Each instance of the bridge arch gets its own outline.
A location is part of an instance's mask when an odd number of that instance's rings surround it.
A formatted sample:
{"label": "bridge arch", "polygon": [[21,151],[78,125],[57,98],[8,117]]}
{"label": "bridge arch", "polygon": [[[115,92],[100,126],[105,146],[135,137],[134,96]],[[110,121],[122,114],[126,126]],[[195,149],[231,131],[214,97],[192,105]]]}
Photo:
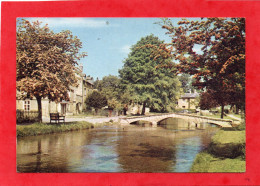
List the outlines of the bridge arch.
{"label": "bridge arch", "polygon": [[128,124],[135,124],[139,122],[141,123],[139,124],[150,124],[148,123],[152,124],[154,122],[147,120],[142,119],[138,119],[133,121],[132,121]]}
{"label": "bridge arch", "polygon": [[174,116],[168,116],[170,117],[166,117],[162,119],[160,119],[156,121],[157,123],[158,124],[159,124],[164,121],[171,118],[176,119],[181,119],[187,121],[186,119],[181,118]]}

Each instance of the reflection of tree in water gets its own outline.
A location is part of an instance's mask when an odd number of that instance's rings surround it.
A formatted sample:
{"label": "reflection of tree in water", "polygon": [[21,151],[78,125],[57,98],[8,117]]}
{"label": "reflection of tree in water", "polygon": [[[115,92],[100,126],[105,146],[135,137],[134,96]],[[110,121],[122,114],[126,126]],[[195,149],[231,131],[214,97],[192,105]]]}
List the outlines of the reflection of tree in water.
{"label": "reflection of tree in water", "polygon": [[[184,139],[189,139],[201,135],[201,141],[203,146],[207,146],[210,141],[210,136],[214,133],[215,129],[199,130],[197,129],[205,129],[208,127],[205,125],[199,125],[196,130],[194,126],[190,126],[190,122],[182,119],[176,118],[172,118],[168,121],[163,121],[161,125],[157,125],[163,127],[152,128],[147,125],[144,127],[140,127],[133,131],[126,129],[124,134],[118,143],[117,150],[119,155],[118,162],[121,166],[124,172],[170,172],[174,171],[176,167],[177,156],[176,154],[178,150],[176,146],[182,144]],[[194,148],[191,141],[192,145],[190,149],[192,153],[198,142],[194,142]],[[189,154],[182,156],[190,159]],[[185,154],[185,151],[181,152]]]}
{"label": "reflection of tree in water", "polygon": [[[174,156],[175,151],[174,151],[171,149],[165,149],[167,148],[153,146],[148,143],[141,143],[138,145],[144,148],[144,150],[137,150],[133,151],[139,154],[137,155],[139,156],[146,157],[159,158],[163,161],[167,161],[172,160],[172,159]],[[132,155],[131,153],[130,156],[135,156],[134,152]]]}
{"label": "reflection of tree in water", "polygon": [[[18,140],[17,157],[17,171],[20,172],[70,172],[68,169],[68,164],[71,162],[75,162],[81,159],[84,155],[80,148],[75,147],[89,143],[91,140],[87,134],[83,132],[79,132],[76,136],[74,131],[73,133],[67,133],[51,135],[47,135],[34,137],[30,137]],[[70,158],[73,157],[73,159]]]}
{"label": "reflection of tree in water", "polygon": [[171,172],[174,166],[175,162],[175,148],[174,135],[170,135],[168,137],[164,130],[149,130],[145,132],[141,130],[131,131],[126,131],[119,142],[117,147],[117,151],[119,155],[118,162],[121,166],[124,172]]}
{"label": "reflection of tree in water", "polygon": [[175,130],[195,130],[196,128],[196,126],[194,122],[187,120],[179,118],[167,118],[163,120],[161,120],[158,124],[158,126],[162,127],[166,129]]}
{"label": "reflection of tree in water", "polygon": [[[206,131],[202,133],[201,138],[201,143],[203,147],[204,148],[208,147],[208,146],[211,141],[212,136],[219,130],[219,127],[208,127]],[[209,124],[205,124],[209,126],[211,125]]]}

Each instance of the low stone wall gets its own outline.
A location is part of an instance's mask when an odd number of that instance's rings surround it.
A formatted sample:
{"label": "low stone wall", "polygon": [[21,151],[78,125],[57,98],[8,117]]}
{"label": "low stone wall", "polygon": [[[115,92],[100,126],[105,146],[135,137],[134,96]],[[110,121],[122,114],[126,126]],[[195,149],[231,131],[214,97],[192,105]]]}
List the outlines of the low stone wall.
{"label": "low stone wall", "polygon": [[38,111],[28,111],[20,110],[16,110],[16,122],[19,123],[24,123],[37,122],[38,120]]}

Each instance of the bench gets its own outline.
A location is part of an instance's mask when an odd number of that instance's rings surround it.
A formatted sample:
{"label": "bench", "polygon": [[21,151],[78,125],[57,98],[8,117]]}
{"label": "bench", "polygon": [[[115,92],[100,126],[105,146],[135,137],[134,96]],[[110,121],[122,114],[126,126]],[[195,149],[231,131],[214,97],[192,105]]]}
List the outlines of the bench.
{"label": "bench", "polygon": [[60,123],[60,121],[64,121],[62,122],[65,123],[65,116],[58,115],[60,114],[58,113],[50,113],[50,123],[52,123],[52,121],[55,121],[55,123]]}

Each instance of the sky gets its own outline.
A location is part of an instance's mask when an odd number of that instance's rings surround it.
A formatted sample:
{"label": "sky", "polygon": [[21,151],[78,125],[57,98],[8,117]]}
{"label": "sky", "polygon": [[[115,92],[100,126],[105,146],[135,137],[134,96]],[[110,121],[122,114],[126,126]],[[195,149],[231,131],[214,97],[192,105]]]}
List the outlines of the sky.
{"label": "sky", "polygon": [[[63,30],[70,30],[74,36],[78,37],[82,43],[82,47],[81,52],[87,52],[87,57],[83,58],[79,61],[83,66],[83,72],[87,75],[93,76],[94,80],[98,77],[100,79],[108,75],[118,75],[118,70],[122,68],[124,59],[127,58],[130,51],[130,47],[138,42],[141,38],[151,34],[166,42],[170,42],[170,37],[165,34],[166,30],[161,28],[161,26],[155,23],[162,20],[159,18],[24,18],[30,21],[38,20],[42,22],[42,25],[48,24],[49,28],[55,32],[59,32]],[[173,21],[177,23],[180,19],[173,19]]]}

